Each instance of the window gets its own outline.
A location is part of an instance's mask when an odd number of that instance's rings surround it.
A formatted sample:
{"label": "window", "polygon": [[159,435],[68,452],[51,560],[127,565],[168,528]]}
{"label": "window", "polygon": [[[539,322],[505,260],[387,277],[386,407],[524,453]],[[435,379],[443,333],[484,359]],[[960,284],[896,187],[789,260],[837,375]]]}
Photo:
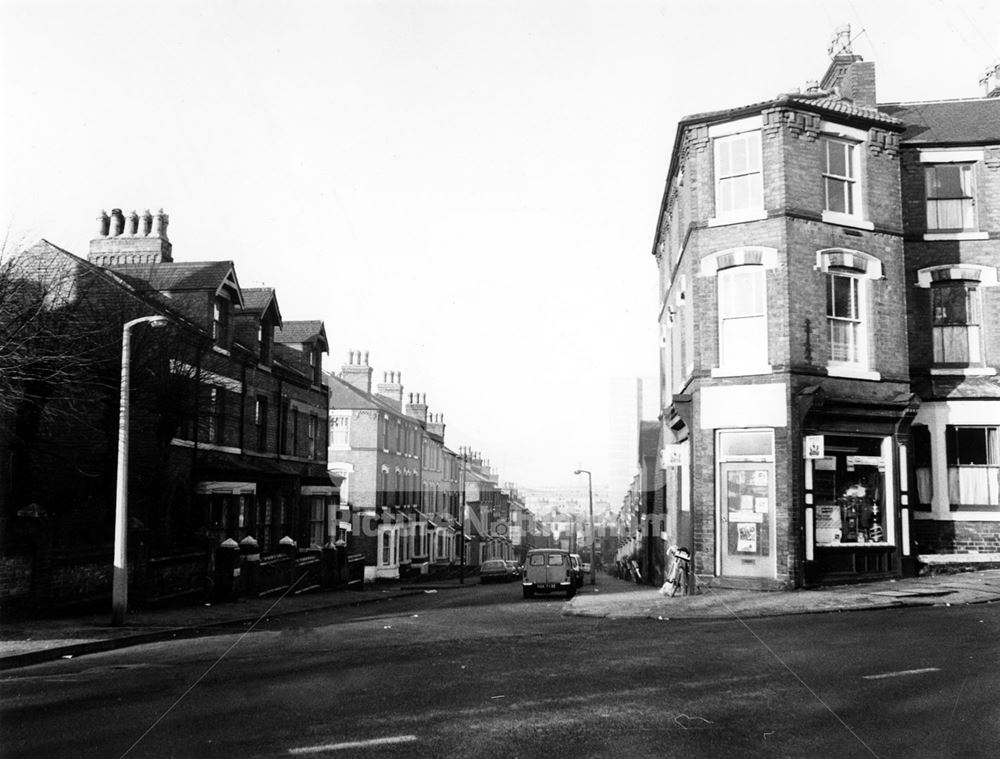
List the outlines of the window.
{"label": "window", "polygon": [[390,434],[389,427],[389,416],[383,416],[382,439],[382,449],[387,452],[389,448],[389,438]]}
{"label": "window", "polygon": [[724,370],[762,367],[768,364],[766,312],[766,286],[764,269],[760,266],[738,266],[721,270],[718,275],[719,347],[719,366]]}
{"label": "window", "polygon": [[324,497],[320,496],[311,496],[310,501],[309,546],[323,546],[326,542],[326,506]]}
{"label": "window", "polygon": [[743,212],[758,211],[763,208],[763,193],[761,169],[761,144],[759,131],[752,131],[717,138],[714,140],[716,193],[716,217],[737,215]]}
{"label": "window", "polygon": [[321,384],[322,378],[322,362],[321,349],[315,345],[309,348],[309,360],[311,380],[314,384]]}
{"label": "window", "polygon": [[910,431],[913,451],[913,458],[916,486],[917,504],[928,509],[932,503],[933,495],[932,462],[931,436],[929,428],[925,425],[919,424],[913,424]]}
{"label": "window", "polygon": [[212,443],[221,444],[225,442],[225,398],[226,392],[224,388],[211,386],[208,391],[206,422],[206,441]]}
{"label": "window", "polygon": [[261,451],[267,450],[268,418],[268,400],[266,396],[258,396],[256,400],[255,409],[255,420],[257,449]]}
{"label": "window", "polygon": [[214,301],[213,314],[213,339],[218,346],[224,348],[228,346],[229,330],[229,312],[230,306],[228,298],[217,296]]}
{"label": "window", "polygon": [[925,171],[927,230],[955,232],[976,231],[978,227],[976,216],[974,185],[974,164],[964,164],[955,163],[926,166]]}
{"label": "window", "polygon": [[387,565],[391,563],[391,537],[389,531],[384,531],[382,537],[382,564]]}
{"label": "window", "polygon": [[299,447],[299,413],[298,409],[294,408],[291,411],[292,420],[291,423],[291,449],[290,454],[293,456],[297,456]]}
{"label": "window", "polygon": [[934,364],[963,365],[980,364],[982,360],[980,331],[981,317],[979,289],[962,281],[947,281],[931,286],[931,297]]}
{"label": "window", "polygon": [[330,446],[335,449],[341,450],[345,450],[349,448],[350,434],[350,426],[351,418],[349,413],[334,413],[330,419]]}
{"label": "window", "polygon": [[259,355],[260,363],[266,365],[270,364],[271,358],[271,352],[273,341],[273,334],[274,328],[269,319],[265,319],[260,322],[258,333]]}
{"label": "window", "polygon": [[387,469],[383,469],[381,473],[381,492],[377,495],[379,496],[377,500],[383,507],[389,506],[389,474]]}
{"label": "window", "polygon": [[830,351],[830,360],[836,363],[859,364],[865,363],[862,348],[864,336],[860,293],[861,281],[858,277],[830,272],[827,298],[827,315],[829,327]]}
{"label": "window", "polygon": [[951,505],[1000,506],[1000,452],[998,448],[998,426],[946,426],[946,452],[948,471],[949,497]]}
{"label": "window", "polygon": [[307,439],[308,443],[307,454],[308,458],[313,459],[316,457],[317,449],[317,438],[318,420],[316,414],[312,414],[308,417],[307,426]]}
{"label": "window", "polygon": [[858,189],[857,185],[856,144],[832,138],[824,138],[822,141],[824,153],[824,174],[825,210],[846,215],[857,215],[859,211],[857,199]]}

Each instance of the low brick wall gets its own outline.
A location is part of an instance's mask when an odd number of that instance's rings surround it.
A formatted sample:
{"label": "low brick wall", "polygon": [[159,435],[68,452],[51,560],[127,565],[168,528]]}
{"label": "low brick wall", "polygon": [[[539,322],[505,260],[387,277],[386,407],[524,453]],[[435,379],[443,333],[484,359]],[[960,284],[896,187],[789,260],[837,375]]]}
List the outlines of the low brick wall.
{"label": "low brick wall", "polygon": [[28,596],[31,592],[32,586],[33,562],[31,556],[26,554],[0,555],[0,603]]}
{"label": "low brick wall", "polygon": [[961,522],[953,522],[922,520],[915,521],[916,536],[919,554],[993,553],[1000,553],[1000,522],[973,521]]}

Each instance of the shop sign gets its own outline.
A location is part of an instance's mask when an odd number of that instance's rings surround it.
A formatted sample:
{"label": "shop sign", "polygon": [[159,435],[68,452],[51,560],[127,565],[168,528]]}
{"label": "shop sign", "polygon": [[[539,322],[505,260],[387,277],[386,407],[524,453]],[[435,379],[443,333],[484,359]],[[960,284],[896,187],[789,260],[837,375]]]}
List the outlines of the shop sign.
{"label": "shop sign", "polygon": [[820,459],[825,457],[824,446],[824,435],[810,435],[804,437],[804,445],[803,447],[805,459]]}
{"label": "shop sign", "polygon": [[682,466],[684,462],[684,444],[671,444],[663,446],[661,453],[661,467],[666,468],[678,466]]}
{"label": "shop sign", "polygon": [[880,456],[848,456],[846,460],[847,462],[847,471],[854,471],[856,466],[876,466],[880,472],[885,470],[884,459]]}

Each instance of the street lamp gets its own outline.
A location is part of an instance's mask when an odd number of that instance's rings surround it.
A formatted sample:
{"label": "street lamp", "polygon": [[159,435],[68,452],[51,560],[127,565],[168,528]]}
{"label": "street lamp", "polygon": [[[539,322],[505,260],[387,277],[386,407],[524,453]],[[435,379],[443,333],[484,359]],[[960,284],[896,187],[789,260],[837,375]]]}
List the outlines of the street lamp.
{"label": "street lamp", "polygon": [[577,469],[573,474],[586,474],[588,478],[589,516],[590,521],[591,535],[590,566],[590,585],[596,585],[595,539],[595,531],[593,515],[592,475],[589,470]]}
{"label": "street lamp", "polygon": [[120,389],[120,406],[116,490],[115,531],[113,565],[112,614],[111,626],[121,626],[124,622],[127,605],[128,580],[127,559],[128,483],[129,423],[131,329],[139,324],[163,325],[169,321],[165,316],[146,316],[126,322],[123,327],[122,362]]}

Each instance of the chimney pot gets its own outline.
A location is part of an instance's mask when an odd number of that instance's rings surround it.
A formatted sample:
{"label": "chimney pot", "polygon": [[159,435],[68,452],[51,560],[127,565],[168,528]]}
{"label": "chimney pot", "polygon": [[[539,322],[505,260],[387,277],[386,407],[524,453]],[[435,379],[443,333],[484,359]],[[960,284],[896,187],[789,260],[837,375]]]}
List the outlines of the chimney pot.
{"label": "chimney pot", "polygon": [[110,235],[114,237],[120,236],[124,229],[124,216],[121,210],[116,208],[112,210],[110,217]]}
{"label": "chimney pot", "polygon": [[153,218],[149,209],[145,209],[142,215],[142,224],[141,235],[148,237],[152,233],[153,223]]}
{"label": "chimney pot", "polygon": [[102,209],[97,219],[98,221],[98,237],[107,237],[109,232],[109,218],[106,212]]}
{"label": "chimney pot", "polygon": [[366,351],[364,354],[364,359],[363,363],[367,366],[369,362],[369,352]]}

